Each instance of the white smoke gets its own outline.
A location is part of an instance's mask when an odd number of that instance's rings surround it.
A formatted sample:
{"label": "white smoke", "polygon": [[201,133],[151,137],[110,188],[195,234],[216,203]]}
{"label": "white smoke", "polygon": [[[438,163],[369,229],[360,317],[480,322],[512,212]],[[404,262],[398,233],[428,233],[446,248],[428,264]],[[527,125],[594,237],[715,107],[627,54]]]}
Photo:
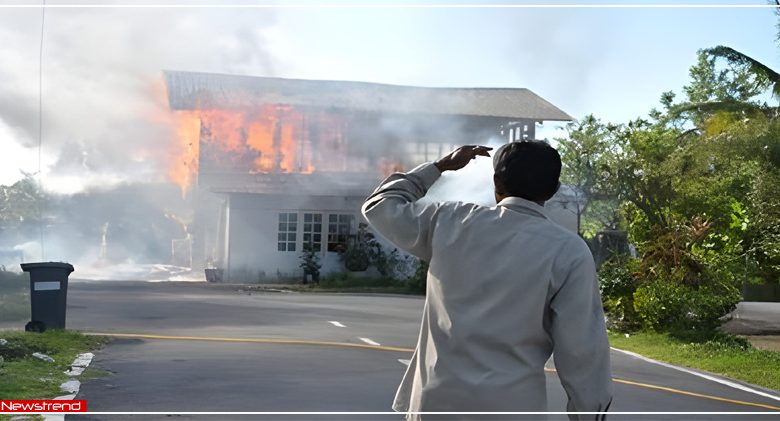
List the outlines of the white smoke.
{"label": "white smoke", "polygon": [[[70,194],[98,185],[111,186],[123,182],[163,181],[177,152],[173,147],[176,127],[170,116],[161,70],[167,69],[275,76],[276,67],[283,66],[283,61],[267,52],[266,32],[274,25],[276,12],[272,10],[250,13],[237,13],[230,9],[169,9],[129,8],[115,9],[81,8],[71,9],[47,8],[44,22],[42,62],[43,121],[42,158],[43,186],[49,191]],[[20,170],[29,173],[38,172],[38,90],[39,48],[42,15],[40,9],[5,9],[0,15],[0,54],[4,58],[0,70],[0,139],[6,159],[16,164],[0,167],[0,181],[8,185],[21,178]]]}
{"label": "white smoke", "polygon": [[[493,167],[491,158],[478,156],[463,169],[456,171],[445,171],[439,180],[434,184],[425,197],[425,201],[458,201],[478,204],[485,206],[495,206],[495,202],[493,178]],[[482,145],[494,148],[490,152],[492,156],[499,147],[507,142],[498,138],[492,138]]]}

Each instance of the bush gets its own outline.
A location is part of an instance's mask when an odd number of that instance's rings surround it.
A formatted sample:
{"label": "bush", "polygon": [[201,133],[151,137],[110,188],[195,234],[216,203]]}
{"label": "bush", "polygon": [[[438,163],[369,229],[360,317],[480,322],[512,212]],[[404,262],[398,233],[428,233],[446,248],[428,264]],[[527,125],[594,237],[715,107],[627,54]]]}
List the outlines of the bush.
{"label": "bush", "polygon": [[13,321],[29,319],[30,315],[30,290],[28,274],[8,271],[0,265],[0,321]]}
{"label": "bush", "polygon": [[688,331],[713,332],[722,322],[722,318],[734,309],[741,298],[740,291],[732,286],[722,283],[703,286],[697,289],[661,280],[656,280],[639,287],[634,294],[634,309],[645,327],[658,331]]}
{"label": "bush", "polygon": [[406,284],[410,291],[416,293],[425,294],[427,289],[427,274],[429,266],[428,262],[422,260],[418,260],[417,266],[415,271],[413,275],[406,280]]}
{"label": "bush", "polygon": [[598,272],[599,285],[609,328],[620,331],[629,331],[638,327],[639,323],[634,308],[634,296],[637,286],[637,280],[634,270],[639,264],[639,260],[620,256],[616,256],[603,263]]}
{"label": "bush", "polygon": [[363,271],[367,270],[370,264],[370,257],[368,251],[358,246],[349,246],[343,255],[344,265],[347,270],[354,271]]}
{"label": "bush", "polygon": [[634,309],[639,319],[645,327],[655,330],[660,331],[670,327],[676,327],[684,318],[687,311],[687,304],[686,289],[681,285],[666,281],[657,280],[638,287],[634,295]]}
{"label": "bush", "polygon": [[724,317],[735,309],[737,304],[742,298],[740,290],[733,286],[725,283],[706,285],[696,290],[692,291],[689,295],[690,299],[690,307],[692,318],[692,327],[702,330],[714,330],[721,325]]}

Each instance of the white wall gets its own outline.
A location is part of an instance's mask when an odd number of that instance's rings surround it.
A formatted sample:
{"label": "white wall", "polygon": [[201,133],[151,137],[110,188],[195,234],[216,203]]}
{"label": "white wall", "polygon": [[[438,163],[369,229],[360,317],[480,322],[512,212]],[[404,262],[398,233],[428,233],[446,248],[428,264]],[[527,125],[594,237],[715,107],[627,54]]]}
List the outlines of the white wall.
{"label": "white wall", "polygon": [[[300,279],[302,275],[300,255],[303,248],[303,213],[322,213],[322,249],[319,255],[322,266],[321,275],[343,270],[341,262],[337,253],[327,251],[328,215],[333,214],[351,214],[355,216],[354,231],[361,220],[360,210],[364,197],[315,196],[307,197],[298,197],[289,195],[232,194],[230,201],[229,246],[227,266],[227,280],[232,281],[254,282],[275,280],[279,278],[289,278]],[[277,244],[279,213],[298,213],[295,251],[278,251]]]}
{"label": "white wall", "polygon": [[[300,255],[303,248],[303,213],[322,213],[322,249],[320,253],[321,275],[345,270],[337,252],[327,252],[328,215],[333,214],[351,214],[355,217],[352,234],[356,233],[357,225],[364,220],[359,211],[365,197],[321,196],[298,197],[290,195],[232,194],[230,198],[228,245],[228,258],[226,264],[226,276],[228,281],[254,282],[265,282],[281,279],[301,279],[302,275]],[[277,241],[279,213],[298,213],[295,251],[277,251]],[[577,232],[577,221],[574,204],[557,200],[548,202],[547,209],[552,219],[573,232]],[[391,250],[396,247],[379,237],[386,249]]]}

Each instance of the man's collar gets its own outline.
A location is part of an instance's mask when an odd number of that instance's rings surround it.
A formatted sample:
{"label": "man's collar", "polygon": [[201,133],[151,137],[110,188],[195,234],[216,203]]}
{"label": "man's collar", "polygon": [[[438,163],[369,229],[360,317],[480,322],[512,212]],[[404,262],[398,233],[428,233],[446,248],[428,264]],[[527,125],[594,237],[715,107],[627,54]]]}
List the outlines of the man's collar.
{"label": "man's collar", "polygon": [[545,218],[550,219],[546,209],[542,206],[535,202],[514,196],[504,198],[498,204],[498,206],[502,206],[514,210],[526,213],[532,213]]}

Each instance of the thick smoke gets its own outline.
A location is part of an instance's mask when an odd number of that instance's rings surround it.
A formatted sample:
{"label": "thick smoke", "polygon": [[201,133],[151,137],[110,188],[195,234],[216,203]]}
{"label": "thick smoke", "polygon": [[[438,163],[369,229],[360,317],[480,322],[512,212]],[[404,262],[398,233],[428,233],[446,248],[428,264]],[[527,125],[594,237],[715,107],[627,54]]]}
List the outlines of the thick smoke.
{"label": "thick smoke", "polygon": [[[50,9],[46,11],[43,45],[43,149],[44,187],[62,193],[72,193],[90,186],[117,183],[123,181],[163,181],[171,158],[175,126],[171,123],[161,72],[165,68],[273,76],[282,62],[265,51],[265,32],[275,21],[274,10],[250,16],[219,9]],[[0,51],[4,58],[0,71],[0,124],[3,144],[10,143],[36,149],[38,142],[38,43],[40,37],[41,11],[37,9],[5,9],[0,16]],[[20,168],[27,172],[37,172],[37,162],[26,162],[33,167]]]}
{"label": "thick smoke", "polygon": [[[115,273],[119,264],[151,264],[171,260],[171,238],[187,238],[182,222],[192,221],[191,208],[181,197],[178,187],[163,184],[176,154],[176,124],[171,116],[162,79],[162,69],[177,69],[272,76],[285,62],[266,51],[266,32],[275,22],[275,10],[244,14],[225,9],[46,9],[43,43],[43,121],[41,161],[42,174],[36,176],[50,195],[43,207],[44,258],[73,262],[79,269],[79,276],[108,263]],[[0,140],[3,150],[0,184],[12,185],[23,173],[34,174],[38,171],[38,84],[39,48],[42,13],[40,9],[4,9],[0,15],[0,53],[4,57],[0,70]],[[0,262],[18,270],[17,260],[41,260],[40,225],[23,222],[20,228],[0,233],[0,251],[12,260]]]}
{"label": "thick smoke", "polygon": [[[170,260],[170,238],[187,238],[193,205],[174,192],[176,188],[155,183],[164,182],[177,154],[175,129],[162,80],[162,69],[296,78],[350,80],[429,86],[526,86],[534,89],[552,67],[545,45],[536,41],[550,34],[554,46],[578,66],[578,80],[560,85],[558,97],[549,98],[555,103],[587,78],[588,60],[594,57],[580,43],[551,35],[571,18],[556,23],[551,14],[540,20],[534,12],[524,13],[521,25],[501,11],[480,11],[483,32],[459,30],[475,26],[474,11],[362,10],[189,9],[185,8],[55,9],[46,9],[43,45],[43,106],[42,179],[45,189],[63,195],[47,203],[46,257],[85,265],[99,266],[101,262],[147,264]],[[34,174],[37,170],[38,122],[38,56],[41,9],[5,9],[0,16],[0,55],[0,140],[5,151],[20,159],[1,166]],[[407,125],[403,118],[381,118],[369,125],[360,142],[348,158],[355,171],[377,167],[364,156],[399,156],[407,153],[420,127]],[[492,204],[492,183],[489,159],[479,159],[461,172],[446,174],[431,193],[433,197]],[[26,261],[39,259],[38,226],[23,228],[17,236],[0,236],[0,249],[22,249]],[[439,132],[443,144],[454,147],[464,127],[458,119],[422,119],[424,132]],[[6,174],[1,171],[0,184],[11,184]],[[558,80],[545,82],[549,86],[559,86]],[[474,142],[490,137],[479,133]],[[376,142],[379,137],[395,141]]]}

